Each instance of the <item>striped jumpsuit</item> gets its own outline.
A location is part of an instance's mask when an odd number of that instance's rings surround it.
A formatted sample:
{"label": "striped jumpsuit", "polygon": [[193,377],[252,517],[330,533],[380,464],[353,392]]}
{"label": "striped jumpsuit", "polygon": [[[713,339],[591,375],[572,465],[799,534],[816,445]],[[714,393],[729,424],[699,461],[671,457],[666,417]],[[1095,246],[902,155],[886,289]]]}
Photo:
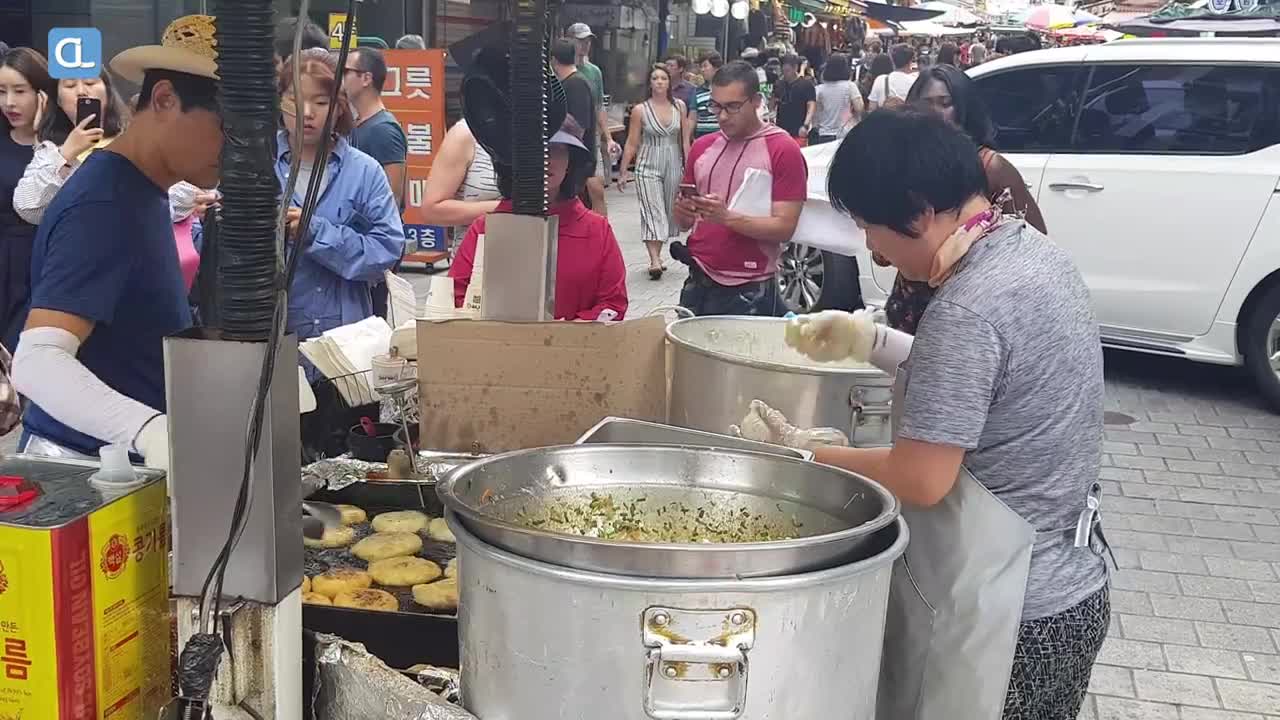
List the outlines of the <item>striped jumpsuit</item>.
{"label": "striped jumpsuit", "polygon": [[659,117],[651,102],[643,103],[643,123],[641,144],[638,150],[634,174],[641,212],[642,240],[646,242],[664,242],[679,235],[679,229],[673,217],[673,206],[683,172],[683,161],[681,145],[681,112],[678,106],[671,108],[666,123]]}

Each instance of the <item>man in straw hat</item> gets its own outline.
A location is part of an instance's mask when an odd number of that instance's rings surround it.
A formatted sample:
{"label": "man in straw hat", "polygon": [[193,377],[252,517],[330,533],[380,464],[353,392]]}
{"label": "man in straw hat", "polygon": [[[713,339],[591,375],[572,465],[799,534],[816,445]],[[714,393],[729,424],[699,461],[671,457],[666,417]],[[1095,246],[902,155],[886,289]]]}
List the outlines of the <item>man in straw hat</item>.
{"label": "man in straw hat", "polygon": [[67,181],[45,213],[33,246],[31,310],[14,360],[13,385],[32,402],[24,419],[23,449],[60,457],[93,456],[104,444],[123,444],[150,466],[168,467],[168,447],[162,339],[190,327],[191,319],[172,226],[167,189],[182,180],[202,188],[217,186],[223,137],[216,99],[216,47],[213,17],[196,15],[177,19],[165,30],[161,45],[129,48],[110,61],[113,72],[141,86],[137,110],[129,127],[107,148],[93,153]]}

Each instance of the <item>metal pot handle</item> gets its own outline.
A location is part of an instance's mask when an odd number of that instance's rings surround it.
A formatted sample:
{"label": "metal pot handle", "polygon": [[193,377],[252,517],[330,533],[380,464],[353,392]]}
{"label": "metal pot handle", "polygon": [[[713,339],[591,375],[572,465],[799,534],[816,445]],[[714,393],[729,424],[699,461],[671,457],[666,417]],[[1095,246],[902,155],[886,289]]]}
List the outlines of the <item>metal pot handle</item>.
{"label": "metal pot handle", "polygon": [[863,388],[855,385],[850,390],[849,398],[852,411],[851,424],[849,436],[851,445],[857,446],[857,435],[859,429],[867,418],[883,417],[888,418],[892,416],[892,400],[882,404],[866,403],[863,398]]}
{"label": "metal pot handle", "polygon": [[647,316],[659,315],[669,311],[676,313],[678,319],[686,319],[696,317],[694,312],[684,307],[677,305],[664,305],[653,308]]}
{"label": "metal pot handle", "polygon": [[[685,610],[652,606],[645,611],[642,634],[646,652],[644,709],[648,717],[658,720],[738,720],[745,711],[747,698],[748,654],[754,643],[756,615],[750,608],[732,608],[721,610]],[[682,633],[692,633],[692,638]]]}

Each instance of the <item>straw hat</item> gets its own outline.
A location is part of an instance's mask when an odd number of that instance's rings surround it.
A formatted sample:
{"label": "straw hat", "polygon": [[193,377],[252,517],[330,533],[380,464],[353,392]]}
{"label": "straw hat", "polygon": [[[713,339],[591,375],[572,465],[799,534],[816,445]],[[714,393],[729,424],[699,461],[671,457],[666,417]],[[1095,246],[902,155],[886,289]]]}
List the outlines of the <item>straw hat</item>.
{"label": "straw hat", "polygon": [[160,45],[150,45],[131,48],[116,55],[110,63],[111,69],[123,78],[135,83],[141,83],[147,70],[169,70],[218,80],[216,61],[217,56],[214,17],[206,15],[188,15],[174,20],[164,31]]}

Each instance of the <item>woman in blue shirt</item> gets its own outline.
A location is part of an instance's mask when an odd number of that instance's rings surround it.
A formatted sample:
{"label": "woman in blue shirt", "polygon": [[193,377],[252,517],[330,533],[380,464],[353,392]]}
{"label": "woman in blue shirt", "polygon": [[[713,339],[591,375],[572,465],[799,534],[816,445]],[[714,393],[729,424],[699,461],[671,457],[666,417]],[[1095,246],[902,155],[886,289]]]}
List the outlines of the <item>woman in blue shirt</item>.
{"label": "woman in blue shirt", "polygon": [[[333,129],[336,136],[326,158],[316,158],[334,85],[338,84],[336,64],[326,50],[303,52],[299,99],[295,101],[291,62],[279,76],[283,131],[278,136],[276,172],[283,188],[294,152],[303,154],[293,197],[288,199],[288,238],[296,237],[302,201],[313,173],[322,172],[319,201],[310,223],[310,243],[300,260],[289,294],[288,328],[301,341],[374,315],[368,286],[382,281],[384,272],[392,268],[404,252],[404,236],[397,203],[381,166],[372,158],[349,145],[343,138],[352,129],[352,117],[345,94],[339,89]],[[301,113],[304,131],[300,137],[295,134],[297,114]]]}

